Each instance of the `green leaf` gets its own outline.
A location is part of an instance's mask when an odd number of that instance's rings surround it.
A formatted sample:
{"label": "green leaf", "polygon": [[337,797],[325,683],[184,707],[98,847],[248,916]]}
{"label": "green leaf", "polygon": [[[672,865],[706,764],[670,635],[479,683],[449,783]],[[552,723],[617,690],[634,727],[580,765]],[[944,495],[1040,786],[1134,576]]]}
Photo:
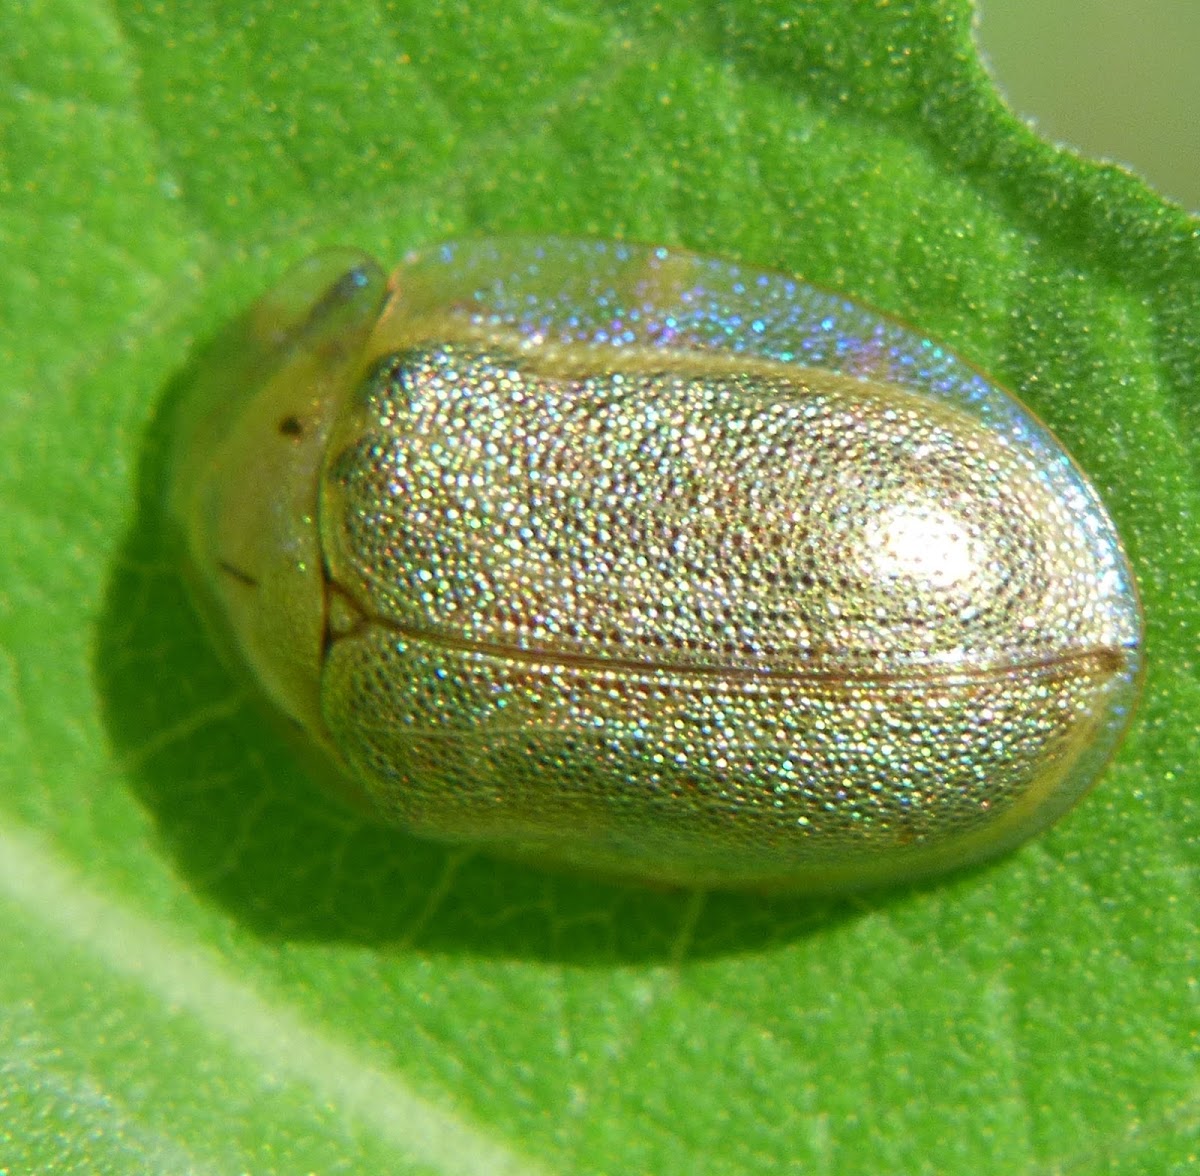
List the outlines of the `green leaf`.
{"label": "green leaf", "polygon": [[[966,0],[601,4],[591,0],[440,5],[332,0],[234,5],[20,0],[0,10],[0,325],[0,553],[0,935],[0,1167],[15,1171],[770,1173],[1183,1172],[1200,1148],[1197,771],[1200,703],[1200,226],[1122,170],[1086,163],[1039,140],[1005,110],[976,60]],[[834,902],[622,889],[459,854],[365,824],[315,791],[297,757],[218,664],[187,604],[161,528],[163,407],[205,339],[295,259],[324,244],[361,245],[386,261],[437,239],[514,230],[629,235],[785,268],[883,307],[943,338],[1020,394],[1089,470],[1125,536],[1145,594],[1149,668],[1139,719],[1098,789],[1049,834],[995,865],[927,886]]]}

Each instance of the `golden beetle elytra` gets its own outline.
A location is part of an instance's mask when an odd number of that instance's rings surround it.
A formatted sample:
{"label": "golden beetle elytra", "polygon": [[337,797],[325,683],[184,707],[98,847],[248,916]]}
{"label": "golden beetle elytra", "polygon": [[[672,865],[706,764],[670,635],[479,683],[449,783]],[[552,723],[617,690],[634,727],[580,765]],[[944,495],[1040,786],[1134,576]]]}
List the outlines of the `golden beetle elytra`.
{"label": "golden beetle elytra", "polygon": [[667,248],[551,238],[464,242],[411,256],[390,279],[365,255],[325,252],[294,270],[239,321],[232,345],[202,373],[182,407],[170,501],[204,608],[268,695],[391,820],[421,834],[614,875],[688,885],[836,890],[912,877],[998,854],[1053,822],[1090,786],[1127,725],[1140,681],[1141,616],[1132,573],[1100,498],[1050,433],[1017,400],[937,343],[849,299],[776,274]]}

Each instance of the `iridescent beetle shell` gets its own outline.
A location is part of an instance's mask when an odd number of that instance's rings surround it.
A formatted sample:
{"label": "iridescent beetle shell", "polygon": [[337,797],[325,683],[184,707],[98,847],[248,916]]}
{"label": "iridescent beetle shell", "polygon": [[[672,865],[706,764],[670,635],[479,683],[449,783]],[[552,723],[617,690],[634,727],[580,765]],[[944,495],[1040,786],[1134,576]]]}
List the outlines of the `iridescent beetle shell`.
{"label": "iridescent beetle shell", "polygon": [[1131,570],[1098,495],[1049,432],[1008,394],[937,343],[854,302],[777,274],[667,249],[556,238],[454,244],[410,257],[389,281],[366,256],[324,253],[293,272],[242,320],[224,360],[204,373],[182,414],[171,500],[205,604],[275,704],[360,783],[384,816],[421,834],[613,874],[685,884],[839,889],[916,876],[1002,852],[1052,822],[1090,786],[1127,725],[1140,677],[1141,616]]}

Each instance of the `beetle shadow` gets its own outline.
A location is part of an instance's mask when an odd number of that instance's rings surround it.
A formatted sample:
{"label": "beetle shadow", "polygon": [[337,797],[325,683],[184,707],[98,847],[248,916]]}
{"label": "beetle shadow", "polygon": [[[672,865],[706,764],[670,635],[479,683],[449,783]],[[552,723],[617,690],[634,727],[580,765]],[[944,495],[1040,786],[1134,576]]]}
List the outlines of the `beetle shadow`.
{"label": "beetle shadow", "polygon": [[418,951],[545,960],[599,966],[747,953],[801,938],[905,897],[912,886],[848,898],[699,892],[613,883],[538,868],[428,842],[357,815],[319,787],[291,737],[258,700],[250,682],[240,682],[219,660],[188,596],[176,557],[174,535],[165,511],[168,444],[181,395],[225,338],[222,333],[170,382],[145,440],[137,484],[138,510],[110,577],[95,650],[95,669],[106,725],[125,776],[153,820],[164,848],[187,883],[265,939],[338,941]]}

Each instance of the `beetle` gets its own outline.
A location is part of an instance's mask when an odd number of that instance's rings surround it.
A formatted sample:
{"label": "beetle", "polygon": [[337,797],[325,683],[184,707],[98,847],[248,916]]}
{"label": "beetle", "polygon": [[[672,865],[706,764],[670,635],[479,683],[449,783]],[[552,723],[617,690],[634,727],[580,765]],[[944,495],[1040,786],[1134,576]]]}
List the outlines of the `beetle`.
{"label": "beetle", "polygon": [[365,254],[330,250],[297,267],[247,313],[182,405],[172,461],[170,506],[202,607],[268,696],[389,819],[419,834],[619,877],[682,885],[842,890],[918,877],[1004,852],[1054,821],[1091,785],[1124,731],[1137,698],[1143,626],[1133,573],[1099,495],[1045,426],[1003,388],[934,340],[849,298],[777,273],[668,248],[551,237],[466,241],[411,255],[390,278]]}

